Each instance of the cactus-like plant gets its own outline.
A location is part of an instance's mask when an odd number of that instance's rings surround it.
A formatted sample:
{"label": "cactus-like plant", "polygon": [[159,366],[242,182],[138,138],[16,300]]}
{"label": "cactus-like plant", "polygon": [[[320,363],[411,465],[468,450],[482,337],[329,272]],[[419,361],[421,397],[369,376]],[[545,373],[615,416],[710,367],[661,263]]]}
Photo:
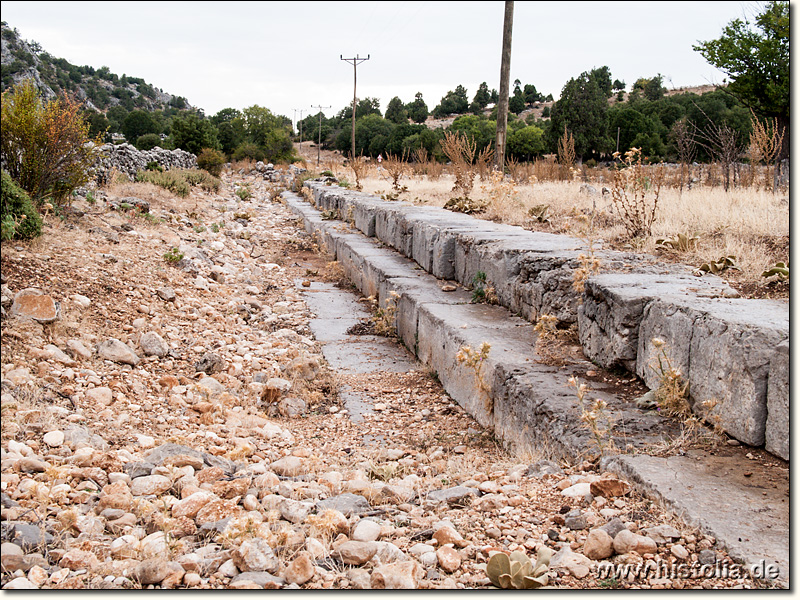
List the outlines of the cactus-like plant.
{"label": "cactus-like plant", "polygon": [[552,550],[542,545],[538,550],[535,564],[523,552],[515,551],[509,555],[502,552],[497,553],[490,558],[486,568],[488,577],[495,586],[504,589],[536,589],[547,585],[549,580],[547,573],[552,555]]}
{"label": "cactus-like plant", "polygon": [[548,223],[547,213],[549,208],[549,204],[540,204],[533,207],[528,210],[528,216],[536,220],[540,223]]}
{"label": "cactus-like plant", "polygon": [[773,276],[777,276],[779,281],[784,281],[789,279],[789,263],[779,262],[772,267],[762,273],[762,278],[768,278]]}
{"label": "cactus-like plant", "polygon": [[669,238],[656,239],[656,248],[667,248],[681,252],[686,252],[693,249],[696,249],[699,238],[688,234],[683,234],[679,233],[673,237]]}
{"label": "cactus-like plant", "polygon": [[736,256],[731,255],[721,257],[716,261],[710,261],[701,265],[695,272],[696,275],[701,275],[705,272],[715,274],[719,274],[728,269],[732,269],[739,270],[735,262]]}

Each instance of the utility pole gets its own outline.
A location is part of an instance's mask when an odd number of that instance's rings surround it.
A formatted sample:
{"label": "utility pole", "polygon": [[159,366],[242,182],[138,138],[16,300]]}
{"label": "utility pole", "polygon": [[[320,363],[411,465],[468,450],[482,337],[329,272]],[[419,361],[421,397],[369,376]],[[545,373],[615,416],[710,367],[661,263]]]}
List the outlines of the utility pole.
{"label": "utility pole", "polygon": [[318,149],[317,166],[319,166],[320,162],[321,133],[321,129],[322,111],[323,108],[331,108],[331,106],[326,106],[324,107],[320,105],[316,106],[312,105],[311,108],[317,108],[319,111],[319,115],[318,138]]}
{"label": "utility pole", "polygon": [[504,174],[509,95],[509,86],[513,16],[514,1],[506,0],[505,5],[502,49],[501,68],[501,78],[498,105],[496,137],[496,167]]}
{"label": "utility pole", "polygon": [[352,109],[352,120],[351,143],[351,160],[355,160],[355,137],[356,103],[356,97],[357,65],[365,61],[369,60],[370,56],[369,53],[366,58],[362,58],[357,55],[356,57],[352,58],[344,59],[342,55],[340,55],[340,59],[353,65],[354,69],[354,93]]}
{"label": "utility pole", "polygon": [[300,154],[302,159],[302,115],[304,111],[304,109],[292,109],[295,111],[299,111],[300,113],[300,121],[298,121],[299,126],[300,146]]}

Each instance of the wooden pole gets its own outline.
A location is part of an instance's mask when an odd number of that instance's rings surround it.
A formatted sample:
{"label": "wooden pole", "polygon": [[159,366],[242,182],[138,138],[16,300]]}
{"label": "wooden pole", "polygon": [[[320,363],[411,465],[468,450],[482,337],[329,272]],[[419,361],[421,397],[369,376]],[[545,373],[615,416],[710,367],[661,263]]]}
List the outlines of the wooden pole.
{"label": "wooden pole", "polygon": [[505,6],[501,65],[501,78],[498,105],[495,154],[496,158],[496,166],[500,172],[504,174],[509,94],[509,86],[513,16],[514,1],[506,1]]}

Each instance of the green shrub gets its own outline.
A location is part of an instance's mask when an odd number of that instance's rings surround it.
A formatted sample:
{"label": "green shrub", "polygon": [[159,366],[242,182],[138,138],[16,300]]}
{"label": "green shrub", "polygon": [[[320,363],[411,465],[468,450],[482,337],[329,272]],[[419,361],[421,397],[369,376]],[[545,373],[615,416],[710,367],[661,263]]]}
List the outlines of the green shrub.
{"label": "green shrub", "polygon": [[149,133],[139,136],[136,140],[135,147],[142,151],[148,151],[161,144],[161,139],[159,135],[155,133]]}
{"label": "green shrub", "polygon": [[233,155],[233,160],[239,161],[242,160],[251,159],[255,161],[263,161],[266,155],[265,151],[256,144],[251,142],[246,142],[235,148]]}
{"label": "green shrub", "polygon": [[197,163],[199,167],[215,177],[219,177],[222,171],[222,168],[225,162],[225,155],[217,150],[206,148],[205,147],[197,157]]}
{"label": "green shrub", "polygon": [[164,172],[164,168],[156,161],[149,161],[146,165],[146,170],[149,171],[153,171]]}
{"label": "green shrub", "polygon": [[103,142],[99,137],[94,140],[89,136],[90,125],[83,119],[80,103],[65,96],[45,102],[41,99],[35,86],[30,80],[26,80],[2,95],[1,123],[2,133],[0,153],[5,170],[31,198],[38,205],[44,203],[46,199],[52,199],[57,205],[71,201],[73,191],[87,182],[90,177],[89,172],[95,161],[98,146]]}
{"label": "green shrub", "polygon": [[28,194],[12,180],[9,174],[3,171],[2,176],[1,204],[0,216],[2,223],[2,240],[21,239],[33,238],[41,234],[42,220],[35,208]]}
{"label": "green shrub", "polygon": [[221,182],[218,178],[205,171],[191,169],[178,171],[191,186],[200,186],[203,190],[216,192],[220,189]]}
{"label": "green shrub", "polygon": [[140,182],[148,182],[163,188],[180,197],[184,198],[188,196],[190,192],[190,185],[183,176],[174,171],[168,171],[164,172],[156,171],[140,171],[136,173],[135,181]]}

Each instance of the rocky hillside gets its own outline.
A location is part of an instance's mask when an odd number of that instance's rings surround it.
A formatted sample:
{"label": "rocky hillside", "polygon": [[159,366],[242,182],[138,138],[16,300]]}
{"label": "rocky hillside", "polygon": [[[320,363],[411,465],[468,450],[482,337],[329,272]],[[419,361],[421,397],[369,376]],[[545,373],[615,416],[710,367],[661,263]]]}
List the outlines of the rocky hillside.
{"label": "rocky hillside", "polygon": [[40,47],[38,43],[25,41],[17,30],[2,21],[0,40],[1,44],[0,63],[2,67],[2,83],[0,90],[4,91],[25,78],[32,78],[48,99],[64,91],[73,93],[90,108],[102,113],[118,105],[129,111],[139,108],[150,111],[171,109],[191,109],[185,98],[172,95],[147,83],[143,79],[111,73],[108,67],[76,66],[64,59],[54,57]]}

